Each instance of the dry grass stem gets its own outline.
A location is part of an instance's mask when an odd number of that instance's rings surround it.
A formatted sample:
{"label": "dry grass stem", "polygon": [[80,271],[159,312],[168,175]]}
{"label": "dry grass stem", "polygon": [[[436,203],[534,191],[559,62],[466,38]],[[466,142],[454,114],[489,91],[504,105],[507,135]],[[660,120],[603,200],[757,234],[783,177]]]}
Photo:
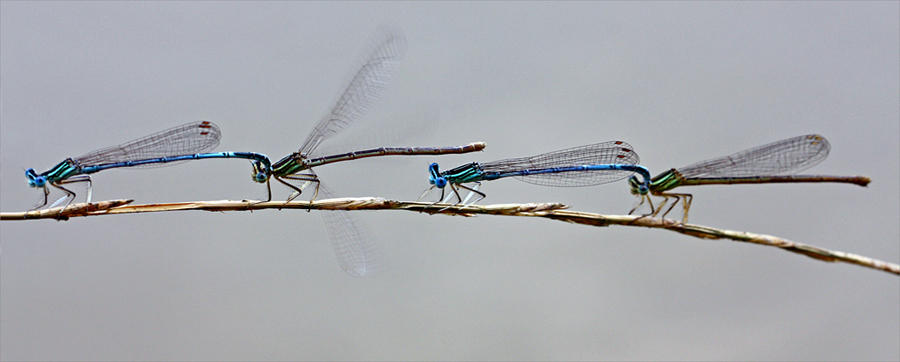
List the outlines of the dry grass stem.
{"label": "dry grass stem", "polygon": [[659,228],[703,239],[726,239],[775,247],[826,262],[844,262],[900,275],[900,265],[845,252],[835,251],[799,243],[769,235],[720,229],[692,224],[684,224],[675,220],[627,215],[606,215],[566,210],[568,206],[557,203],[501,204],[483,206],[473,205],[460,208],[445,204],[399,201],[367,197],[363,198],[341,198],[309,201],[295,201],[287,203],[280,201],[265,202],[220,200],[157,204],[131,205],[132,200],[113,200],[87,204],[72,204],[65,208],[59,207],[50,209],[11,213],[0,213],[0,220],[22,220],[45,219],[67,220],[76,217],[153,212],[200,210],[221,212],[230,211],[247,211],[267,209],[379,210],[405,210],[424,213],[452,215],[469,217],[479,214],[545,218],[579,224],[598,226],[618,225],[636,227]]}

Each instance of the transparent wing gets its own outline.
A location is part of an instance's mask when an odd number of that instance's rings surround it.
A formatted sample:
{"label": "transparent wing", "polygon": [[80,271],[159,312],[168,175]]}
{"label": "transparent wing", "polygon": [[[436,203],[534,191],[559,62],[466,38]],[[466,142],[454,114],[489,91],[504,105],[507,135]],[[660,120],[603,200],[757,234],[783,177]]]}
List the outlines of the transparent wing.
{"label": "transparent wing", "polygon": [[[361,230],[362,222],[348,211],[342,210],[321,210],[333,246],[339,263],[343,270],[354,277],[365,277],[374,274],[378,269],[381,263],[372,244],[365,241],[366,238]],[[320,185],[320,190],[329,198],[333,198],[332,194]]]}
{"label": "transparent wing", "polygon": [[[639,163],[640,159],[629,144],[621,141],[611,141],[556,151],[530,157],[501,160],[482,164],[483,172],[498,172],[502,173],[526,170],[539,170],[543,169],[590,165],[611,165],[615,164],[632,165]],[[515,176],[519,180],[537,185],[563,187],[588,186],[617,181],[629,177],[634,171],[612,170],[585,170],[576,172],[549,173]]]}
{"label": "transparent wing", "polygon": [[365,55],[364,60],[353,78],[330,112],[319,122],[300,149],[300,153],[311,158],[311,154],[321,142],[348,126],[360,118],[383,93],[393,76],[395,69],[400,63],[400,58],[406,47],[405,36],[398,30],[381,26],[379,33],[370,41],[371,45]]}
{"label": "transparent wing", "polygon": [[[206,121],[199,121],[172,128],[119,145],[97,150],[74,159],[82,166],[91,166],[114,163],[193,154],[208,152],[218,146],[221,136],[219,128],[213,123]],[[146,168],[167,166],[185,161],[178,162],[158,163],[137,166],[133,168]]]}
{"label": "transparent wing", "polygon": [[699,162],[677,170],[686,178],[705,177],[739,177],[770,176],[795,173],[811,167],[819,163],[827,157],[830,149],[828,141],[822,135],[812,134],[787,139],[742,151],[731,155]]}

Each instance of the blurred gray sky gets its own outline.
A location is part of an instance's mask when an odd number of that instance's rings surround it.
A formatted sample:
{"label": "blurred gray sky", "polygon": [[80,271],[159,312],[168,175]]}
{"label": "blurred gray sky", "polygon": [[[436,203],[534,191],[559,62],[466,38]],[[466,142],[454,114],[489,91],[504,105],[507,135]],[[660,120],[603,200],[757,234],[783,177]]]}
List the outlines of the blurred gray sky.
{"label": "blurred gray sky", "polygon": [[[483,140],[489,147],[482,153],[458,156],[362,160],[318,169],[319,177],[340,196],[378,196],[412,201],[427,187],[427,164],[435,161],[444,166],[522,156],[615,139],[631,142],[653,173],[801,134],[822,133],[832,144],[830,158],[805,173],[871,176],[870,187],[820,184],[693,187],[692,223],[768,234],[893,262],[900,260],[900,11],[898,2],[706,3],[479,3],[0,2],[0,179],[2,212],[32,208],[40,193],[27,187],[22,171],[30,166],[42,171],[62,160],[190,121],[211,120],[223,129],[219,150],[262,152],[276,159],[296,150],[345,85],[363,46],[379,24],[392,23],[407,34],[409,49],[392,86],[349,137],[383,126],[416,130],[401,145],[456,145]],[[900,280],[895,276],[845,264],[829,264],[768,248],[724,241],[705,241],[658,230],[616,227],[594,228],[527,218],[429,216],[403,212],[359,213],[391,269],[373,278],[352,278],[339,269],[320,214],[275,210],[250,213],[167,213],[2,223],[0,246],[0,358],[5,360],[432,359],[601,359],[900,360]],[[111,170],[94,175],[94,200],[133,198],[141,203],[264,197],[264,188],[250,181],[248,164],[238,160],[212,160],[150,170]],[[625,182],[588,188],[548,188],[504,179],[483,184],[484,203],[561,202],[583,211],[623,215],[636,203]],[[287,198],[288,190],[276,187],[276,197]]]}

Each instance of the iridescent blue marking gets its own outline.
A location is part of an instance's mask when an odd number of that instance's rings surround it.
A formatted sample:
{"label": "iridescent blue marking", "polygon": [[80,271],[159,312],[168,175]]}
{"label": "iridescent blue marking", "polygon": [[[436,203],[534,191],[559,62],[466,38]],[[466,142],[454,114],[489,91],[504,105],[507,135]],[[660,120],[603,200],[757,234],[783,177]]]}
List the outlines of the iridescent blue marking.
{"label": "iridescent blue marking", "polygon": [[[444,188],[449,185],[460,203],[464,203],[459,193],[459,187],[481,196],[474,203],[482,199],[487,195],[477,190],[481,181],[489,181],[507,177],[514,177],[522,181],[547,186],[568,187],[597,185],[625,179],[637,172],[644,178],[641,189],[649,190],[650,173],[645,167],[638,165],[639,158],[630,145],[620,140],[577,147],[524,158],[507,159],[486,163],[472,162],[441,173],[437,163],[432,163],[429,168],[431,188],[441,188],[441,200],[444,200]],[[474,187],[465,186],[466,183],[476,183]]]}
{"label": "iridescent blue marking", "polygon": [[97,150],[82,156],[64,160],[49,170],[39,174],[32,168],[26,169],[26,176],[29,186],[44,189],[44,202],[34,209],[47,205],[49,192],[48,185],[59,189],[66,193],[67,207],[75,198],[75,193],[61,185],[83,182],[88,182],[88,193],[87,202],[90,203],[91,189],[90,174],[111,168],[144,168],[165,166],[196,159],[221,158],[238,158],[253,160],[259,171],[252,175],[254,179],[267,179],[271,171],[271,163],[265,155],[251,152],[230,152],[204,153],[218,146],[221,135],[219,128],[210,122],[203,121],[185,124],[120,145]]}

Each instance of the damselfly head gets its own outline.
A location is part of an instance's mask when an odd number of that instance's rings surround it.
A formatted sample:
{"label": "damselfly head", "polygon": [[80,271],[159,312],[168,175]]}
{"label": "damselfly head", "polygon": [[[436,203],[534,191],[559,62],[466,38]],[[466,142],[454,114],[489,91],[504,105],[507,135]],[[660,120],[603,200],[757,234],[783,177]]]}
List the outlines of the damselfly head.
{"label": "damselfly head", "polygon": [[435,185],[435,186],[439,188],[443,188],[447,185],[447,181],[446,178],[442,177],[438,177],[434,179],[433,179],[431,183]]}
{"label": "damselfly head", "polygon": [[260,183],[264,183],[268,181],[270,173],[269,169],[259,161],[251,162],[253,169],[251,176],[254,181]]}
{"label": "damselfly head", "polygon": [[30,187],[44,187],[46,184],[46,177],[44,176],[37,175],[33,168],[30,168],[25,171],[26,177]]}
{"label": "damselfly head", "polygon": [[429,167],[429,182],[433,185],[439,188],[443,188],[447,185],[447,181],[445,177],[441,176],[439,169],[438,163],[432,163]]}
{"label": "damselfly head", "polygon": [[632,190],[630,190],[633,195],[645,195],[649,192],[649,188],[646,183],[647,182],[642,182],[638,180],[637,176],[632,176],[627,180]]}

